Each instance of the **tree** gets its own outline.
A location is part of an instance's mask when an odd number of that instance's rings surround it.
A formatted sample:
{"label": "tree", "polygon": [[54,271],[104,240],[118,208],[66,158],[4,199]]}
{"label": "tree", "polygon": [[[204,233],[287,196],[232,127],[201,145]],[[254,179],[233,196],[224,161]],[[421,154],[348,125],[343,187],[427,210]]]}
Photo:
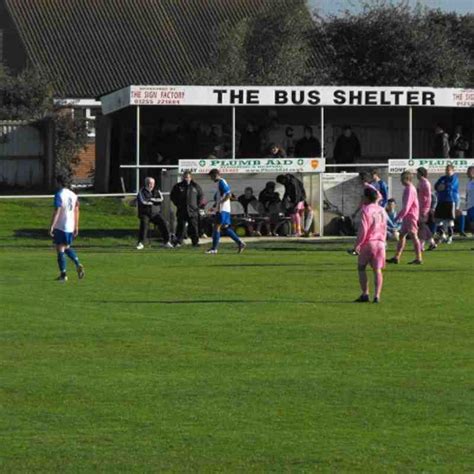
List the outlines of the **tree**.
{"label": "tree", "polygon": [[[472,15],[464,20],[454,14],[449,22],[442,12],[419,8],[412,8],[405,2],[394,4],[384,1],[364,3],[363,12],[355,13],[347,11],[340,17],[318,18],[314,41],[325,46],[331,51],[332,63],[330,70],[330,82],[338,84],[375,85],[426,86],[440,87],[444,86],[459,87],[467,86],[472,83],[469,78],[472,71],[472,48],[470,56],[467,49],[473,42]],[[459,32],[457,35],[453,24],[456,24]]]}
{"label": "tree", "polygon": [[216,34],[215,46],[208,59],[209,66],[198,71],[191,81],[198,84],[232,84],[251,85],[262,84],[273,85],[277,84],[288,85],[303,84],[322,79],[322,70],[317,68],[317,62],[311,46],[313,22],[304,0],[285,1],[275,1],[273,9],[265,11],[254,17],[243,19],[233,27],[226,23],[221,25]]}
{"label": "tree", "polygon": [[14,76],[5,68],[0,66],[0,119],[7,120],[41,120],[53,110],[53,100],[52,87],[41,74],[32,69],[25,69],[16,76]]}

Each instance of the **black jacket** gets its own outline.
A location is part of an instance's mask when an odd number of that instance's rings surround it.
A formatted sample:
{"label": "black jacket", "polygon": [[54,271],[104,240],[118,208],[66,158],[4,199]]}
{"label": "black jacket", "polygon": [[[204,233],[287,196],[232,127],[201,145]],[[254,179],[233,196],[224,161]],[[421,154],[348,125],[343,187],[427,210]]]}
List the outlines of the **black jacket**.
{"label": "black jacket", "polygon": [[242,206],[244,210],[244,213],[247,214],[248,212],[248,207],[250,203],[254,203],[255,208],[258,203],[257,197],[253,196],[249,199],[246,198],[245,194],[244,194],[240,196],[239,196],[237,200]]}
{"label": "black jacket", "polygon": [[321,147],[320,143],[318,139],[314,137],[307,138],[303,137],[302,139],[298,140],[295,147],[295,151],[294,156],[297,157],[306,157],[304,158],[313,157],[321,157]]}
{"label": "black jacket", "polygon": [[285,185],[285,193],[283,199],[284,203],[288,204],[291,206],[296,206],[300,202],[306,200],[306,193],[302,182],[292,174],[285,174],[286,180]]}
{"label": "black jacket", "polygon": [[346,135],[342,135],[337,139],[334,151],[334,158],[337,163],[355,163],[361,156],[361,148],[360,143],[357,137],[353,134],[349,137],[344,136]]}
{"label": "black jacket", "polygon": [[265,188],[260,192],[259,196],[259,200],[263,205],[265,210],[267,211],[269,210],[271,205],[274,204],[280,203],[281,201],[279,193],[273,190],[266,188]]}
{"label": "black jacket", "polygon": [[190,216],[197,216],[203,200],[203,193],[201,187],[193,180],[189,185],[184,180],[176,184],[175,184],[171,191],[170,198],[173,203],[177,208],[178,214],[186,214]]}
{"label": "black jacket", "polygon": [[155,188],[150,192],[146,187],[142,187],[137,195],[138,217],[147,216],[151,217],[160,214],[161,208],[161,204],[163,200],[163,196],[159,189]]}

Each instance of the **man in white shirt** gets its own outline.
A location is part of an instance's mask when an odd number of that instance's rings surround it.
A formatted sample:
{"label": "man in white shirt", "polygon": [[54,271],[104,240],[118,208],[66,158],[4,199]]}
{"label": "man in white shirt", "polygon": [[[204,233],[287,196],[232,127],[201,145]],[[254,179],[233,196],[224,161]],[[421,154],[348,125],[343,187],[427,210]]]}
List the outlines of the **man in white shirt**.
{"label": "man in white shirt", "polygon": [[50,227],[50,234],[56,247],[58,264],[60,271],[60,276],[56,279],[63,282],[67,281],[66,264],[66,255],[70,258],[75,265],[79,279],[84,278],[85,274],[83,265],[80,262],[75,252],[71,247],[74,237],[78,236],[79,228],[79,203],[77,195],[69,189],[69,179],[63,176],[56,177],[59,189],[54,196],[54,209]]}

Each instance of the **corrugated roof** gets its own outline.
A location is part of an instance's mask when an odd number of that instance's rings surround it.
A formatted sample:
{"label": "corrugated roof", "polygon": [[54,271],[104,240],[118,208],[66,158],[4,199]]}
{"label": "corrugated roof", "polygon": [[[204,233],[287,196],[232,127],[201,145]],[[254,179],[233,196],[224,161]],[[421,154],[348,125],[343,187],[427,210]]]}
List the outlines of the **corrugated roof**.
{"label": "corrugated roof", "polygon": [[217,25],[223,22],[235,24],[242,19],[291,0],[4,0],[20,35],[30,61],[52,80],[58,94],[64,97],[95,97],[105,92],[121,88],[131,84],[181,84],[187,80],[195,69],[205,65],[210,52]]}

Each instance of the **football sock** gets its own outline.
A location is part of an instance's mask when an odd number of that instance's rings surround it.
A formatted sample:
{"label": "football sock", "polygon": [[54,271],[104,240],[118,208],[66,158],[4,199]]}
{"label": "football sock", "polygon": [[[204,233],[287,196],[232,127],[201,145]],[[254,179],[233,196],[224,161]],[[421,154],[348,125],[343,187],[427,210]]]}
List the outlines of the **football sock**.
{"label": "football sock", "polygon": [[413,243],[417,259],[420,260],[422,259],[422,246],[419,239],[418,238],[414,238],[416,239],[413,239]]}
{"label": "football sock", "polygon": [[453,236],[454,232],[454,228],[451,226],[449,226],[448,229],[448,236],[451,237]]}
{"label": "football sock", "polygon": [[57,254],[57,258],[59,269],[61,273],[65,273],[66,271],[66,262],[65,253],[63,252],[58,252]]}
{"label": "football sock", "polygon": [[219,230],[214,230],[212,236],[212,249],[217,250],[217,247],[218,249],[221,234]]}
{"label": "football sock", "polygon": [[396,253],[395,258],[400,259],[401,256],[404,250],[406,243],[406,238],[400,238],[397,244],[397,249]]}
{"label": "football sock", "polygon": [[375,295],[373,295],[377,298],[380,298],[381,290],[382,292],[383,280],[383,275],[382,271],[376,271],[374,275],[375,285]]}
{"label": "football sock", "polygon": [[240,245],[241,244],[241,240],[240,239],[232,228],[229,227],[225,229],[225,233],[235,242]]}
{"label": "football sock", "polygon": [[368,280],[367,275],[365,270],[359,270],[359,281],[361,290],[363,295],[368,295],[369,293]]}
{"label": "football sock", "polygon": [[79,260],[75,252],[72,248],[69,248],[65,250],[65,254],[73,261],[76,266],[80,265],[79,264]]}

